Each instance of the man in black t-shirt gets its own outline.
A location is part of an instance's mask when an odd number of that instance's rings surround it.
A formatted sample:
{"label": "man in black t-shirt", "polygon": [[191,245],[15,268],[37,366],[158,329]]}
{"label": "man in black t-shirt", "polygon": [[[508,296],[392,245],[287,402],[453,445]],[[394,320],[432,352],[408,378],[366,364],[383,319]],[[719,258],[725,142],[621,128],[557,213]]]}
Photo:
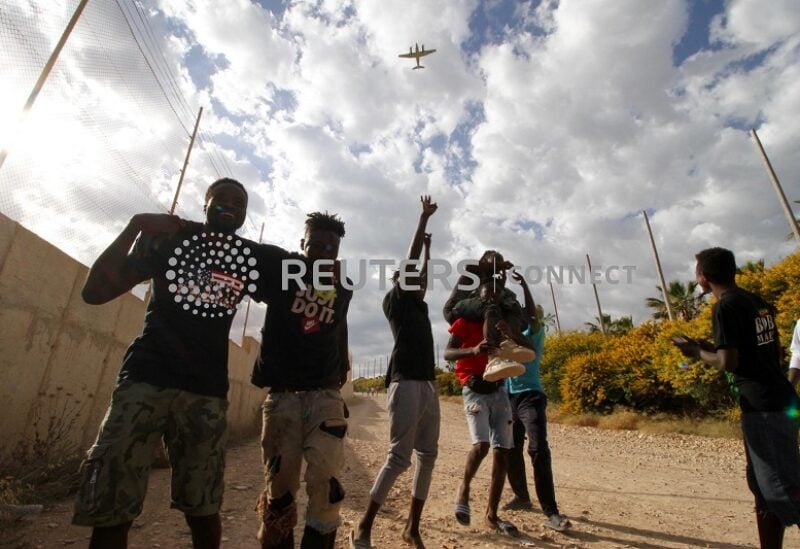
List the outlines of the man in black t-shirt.
{"label": "man in black t-shirt", "polygon": [[[297,522],[296,495],[300,485],[301,466],[304,458],[307,466],[305,476],[308,501],[302,547],[333,548],[339,523],[339,509],[345,493],[340,481],[344,460],[344,437],[346,433],[345,405],[339,389],[347,380],[349,361],[346,318],[353,291],[345,287],[337,260],[340,241],[345,234],[344,223],[334,215],[316,212],[308,215],[305,225],[305,236],[301,241],[302,256],[274,246],[261,246],[257,254],[260,270],[260,286],[254,299],[266,302],[268,307],[263,329],[260,355],[254,366],[251,380],[256,386],[271,388],[263,406],[262,447],[266,487],[258,499],[257,510],[262,523],[257,536],[263,548],[293,548],[293,529]],[[316,269],[321,276],[313,276]]]}
{"label": "man in black t-shirt", "polygon": [[738,388],[747,463],[747,482],[755,497],[757,525],[762,548],[773,549],[782,547],[784,527],[800,523],[800,453],[798,449],[798,399],[783,370],[774,308],[757,295],[739,288],[735,282],[736,265],[733,253],[723,248],[711,248],[697,253],[696,278],[704,292],[712,292],[717,300],[714,306],[712,319],[714,343],[692,340],[684,336],[674,337],[675,345],[688,357],[698,359],[722,371],[731,373]]}
{"label": "man in black t-shirt", "polygon": [[[425,233],[427,221],[437,208],[428,195],[421,198],[422,210],[407,256],[393,280],[394,286],[384,297],[383,308],[395,341],[386,377],[390,433],[390,446],[386,460],[372,487],[370,503],[357,528],[351,535],[351,547],[370,547],[373,522],[398,476],[410,467],[412,450],[416,452],[417,461],[409,515],[402,537],[405,542],[419,548],[424,547],[419,529],[421,515],[429,489],[434,465],[438,452],[440,415],[437,386],[435,380],[435,364],[433,339],[427,304],[424,300],[427,287],[427,264],[430,257],[430,234]],[[410,262],[421,261],[419,273]]]}
{"label": "man in black t-shirt", "polygon": [[217,548],[221,539],[220,506],[222,502],[228,380],[227,376],[228,336],[232,320],[243,296],[257,290],[258,266],[253,254],[256,244],[234,235],[244,222],[248,196],[240,182],[222,178],[209,186],[205,198],[205,223],[190,223],[168,214],[138,214],[93,264],[82,291],[83,300],[92,305],[109,302],[145,280],[152,279],[152,295],[147,308],[143,330],[127,350],[109,408],[96,440],[82,466],[82,481],[75,508],[74,523],[93,527],[90,548],[126,547],[129,527],[141,511],[154,449],[163,437],[172,470],[172,506],[184,512],[196,548]]}

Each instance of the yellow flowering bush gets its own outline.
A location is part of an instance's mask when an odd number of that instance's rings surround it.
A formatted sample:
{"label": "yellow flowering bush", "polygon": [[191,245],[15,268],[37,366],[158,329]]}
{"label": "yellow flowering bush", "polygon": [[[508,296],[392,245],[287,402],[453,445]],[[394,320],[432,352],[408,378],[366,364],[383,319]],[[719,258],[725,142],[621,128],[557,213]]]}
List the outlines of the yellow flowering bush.
{"label": "yellow flowering bush", "polygon": [[546,336],[542,359],[540,365],[541,381],[545,392],[551,401],[561,401],[560,382],[563,376],[565,364],[570,358],[592,351],[599,350],[603,345],[604,339],[601,333],[587,333],[576,331],[572,331],[553,336]]}

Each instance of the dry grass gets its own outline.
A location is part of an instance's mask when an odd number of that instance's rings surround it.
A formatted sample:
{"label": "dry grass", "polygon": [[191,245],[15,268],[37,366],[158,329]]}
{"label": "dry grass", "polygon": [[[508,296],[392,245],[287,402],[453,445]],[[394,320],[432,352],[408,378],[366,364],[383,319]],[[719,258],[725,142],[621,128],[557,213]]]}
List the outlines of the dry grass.
{"label": "dry grass", "polygon": [[567,425],[592,427],[613,430],[636,430],[656,434],[676,433],[717,438],[741,438],[741,433],[739,425],[739,410],[735,409],[721,415],[703,418],[693,418],[663,414],[648,415],[622,409],[606,415],[594,414],[568,414],[560,411],[558,405],[550,405],[548,409],[548,418],[551,422]]}

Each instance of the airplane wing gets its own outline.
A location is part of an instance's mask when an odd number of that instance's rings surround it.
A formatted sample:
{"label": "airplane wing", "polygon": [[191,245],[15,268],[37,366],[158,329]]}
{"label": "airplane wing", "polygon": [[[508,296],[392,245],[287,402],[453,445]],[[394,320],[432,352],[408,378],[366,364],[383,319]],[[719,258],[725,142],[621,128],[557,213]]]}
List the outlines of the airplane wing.
{"label": "airplane wing", "polygon": [[427,50],[421,51],[419,52],[419,56],[425,56],[433,53],[437,51],[436,49],[431,49],[433,50]]}
{"label": "airplane wing", "polygon": [[398,57],[403,58],[412,58],[410,59],[416,58],[420,55],[419,54],[411,53],[406,53],[402,54],[399,54]]}

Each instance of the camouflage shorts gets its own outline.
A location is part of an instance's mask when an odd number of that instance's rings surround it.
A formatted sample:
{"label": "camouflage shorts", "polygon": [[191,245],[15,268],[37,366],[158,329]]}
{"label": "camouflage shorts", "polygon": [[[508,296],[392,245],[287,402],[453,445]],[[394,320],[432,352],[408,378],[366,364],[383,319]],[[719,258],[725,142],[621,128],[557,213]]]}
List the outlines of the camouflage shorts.
{"label": "camouflage shorts", "polygon": [[89,451],[81,467],[81,485],[78,493],[73,520],[74,524],[101,527],[112,526],[132,521],[141,512],[155,450],[162,438],[172,471],[171,490],[171,506],[189,515],[202,516],[216,514],[222,503],[227,400],[133,381],[123,381],[116,387],[96,441]]}

